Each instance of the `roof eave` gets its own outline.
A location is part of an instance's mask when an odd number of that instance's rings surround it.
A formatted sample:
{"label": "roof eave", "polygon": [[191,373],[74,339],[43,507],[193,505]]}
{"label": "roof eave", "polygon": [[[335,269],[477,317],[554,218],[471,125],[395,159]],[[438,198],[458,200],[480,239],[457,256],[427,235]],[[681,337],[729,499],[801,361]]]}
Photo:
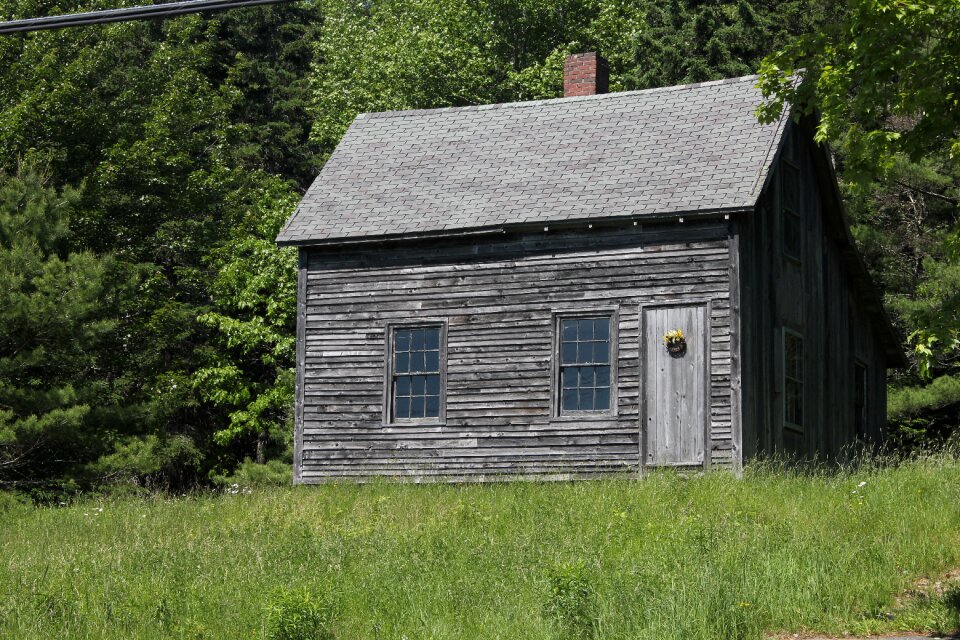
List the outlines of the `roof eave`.
{"label": "roof eave", "polygon": [[747,206],[729,207],[707,210],[693,210],[666,212],[659,214],[627,215],[548,221],[508,223],[502,225],[407,233],[387,234],[360,237],[356,236],[290,240],[276,239],[279,247],[336,247],[366,245],[396,242],[411,242],[435,239],[483,238],[513,234],[586,230],[592,228],[606,228],[675,222],[680,223],[724,218],[729,216],[752,212],[756,205],[752,204]]}

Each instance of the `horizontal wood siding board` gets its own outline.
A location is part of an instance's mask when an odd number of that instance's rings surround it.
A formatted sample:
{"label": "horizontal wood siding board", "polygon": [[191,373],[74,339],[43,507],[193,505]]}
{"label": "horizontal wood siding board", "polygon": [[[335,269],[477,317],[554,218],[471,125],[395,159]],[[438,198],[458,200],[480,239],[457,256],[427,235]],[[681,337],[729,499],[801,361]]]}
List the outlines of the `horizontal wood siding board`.
{"label": "horizontal wood siding board", "polygon": [[[730,446],[730,396],[729,248],[727,227],[720,222],[710,224],[523,237],[512,240],[440,243],[433,247],[415,246],[383,252],[373,249],[307,251],[306,263],[301,425],[302,483],[392,475],[418,479],[491,479],[523,476],[556,479],[639,469],[640,311],[641,305],[710,300],[710,376],[708,390],[712,463],[725,464],[715,451]],[[551,417],[554,313],[618,310],[617,416],[577,419]],[[435,425],[383,425],[385,327],[389,323],[419,320],[447,322],[447,397],[445,422]]]}

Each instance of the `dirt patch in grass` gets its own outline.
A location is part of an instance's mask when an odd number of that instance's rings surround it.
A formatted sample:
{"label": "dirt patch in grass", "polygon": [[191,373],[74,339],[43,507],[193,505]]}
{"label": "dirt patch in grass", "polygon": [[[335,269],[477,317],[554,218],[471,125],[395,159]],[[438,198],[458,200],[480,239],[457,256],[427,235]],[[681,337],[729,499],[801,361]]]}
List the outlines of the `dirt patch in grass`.
{"label": "dirt patch in grass", "polygon": [[[916,634],[899,632],[901,633],[889,633],[877,635],[865,636],[832,636],[797,634],[791,634],[766,636],[772,640],[878,640],[898,640],[915,639],[919,640],[928,639],[944,639],[944,637],[936,634]],[[954,640],[954,638],[948,637],[944,640]]]}
{"label": "dirt patch in grass", "polygon": [[[947,572],[940,577],[934,578],[923,577],[917,580],[911,589],[906,591],[895,599],[895,609],[903,609],[909,606],[918,599],[950,598],[960,590],[960,567]],[[960,597],[957,597],[958,603],[960,605]]]}
{"label": "dirt patch in grass", "polygon": [[893,606],[881,616],[893,623],[900,630],[884,633],[865,635],[843,634],[839,636],[833,636],[816,633],[786,633],[764,634],[770,640],[868,640],[921,638],[944,638],[948,640],[960,640],[960,629],[954,629],[952,633],[947,633],[944,629],[917,631],[909,631],[909,621],[921,610],[941,610],[948,616],[960,617],[960,568],[956,568],[936,577],[920,577],[906,590],[894,598]]}

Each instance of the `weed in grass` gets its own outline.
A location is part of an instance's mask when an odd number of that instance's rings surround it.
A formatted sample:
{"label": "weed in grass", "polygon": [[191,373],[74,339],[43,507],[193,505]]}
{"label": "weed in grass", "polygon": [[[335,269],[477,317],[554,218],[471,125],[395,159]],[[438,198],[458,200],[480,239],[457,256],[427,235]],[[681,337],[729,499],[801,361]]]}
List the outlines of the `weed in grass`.
{"label": "weed in grass", "polygon": [[46,593],[38,593],[34,595],[34,605],[36,613],[41,620],[55,622],[61,622],[65,620],[70,616],[71,610],[70,602],[61,595]]}
{"label": "weed in grass", "polygon": [[560,631],[561,637],[573,640],[591,640],[596,634],[596,620],[593,589],[584,562],[565,563],[549,571],[550,594],[545,609]]}
{"label": "weed in grass", "polygon": [[268,608],[268,632],[267,636],[269,640],[333,640],[334,636],[331,629],[333,618],[333,608],[328,598],[316,596],[308,590],[298,589],[296,590],[281,590],[273,597]]}
{"label": "weed in grass", "polygon": [[173,613],[169,605],[168,601],[165,597],[161,597],[154,610],[154,617],[159,626],[164,629],[171,628],[173,621]]}

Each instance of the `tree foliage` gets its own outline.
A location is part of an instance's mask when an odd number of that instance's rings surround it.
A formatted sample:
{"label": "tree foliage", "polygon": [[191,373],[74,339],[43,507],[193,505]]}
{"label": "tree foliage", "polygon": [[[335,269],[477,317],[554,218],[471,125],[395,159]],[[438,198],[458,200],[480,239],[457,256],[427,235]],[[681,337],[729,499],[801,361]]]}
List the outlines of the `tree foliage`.
{"label": "tree foliage", "polygon": [[104,374],[99,346],[118,326],[109,310],[115,305],[116,288],[110,275],[115,266],[112,258],[69,248],[70,220],[78,195],[73,189],[60,192],[48,186],[35,168],[27,166],[16,177],[0,173],[0,280],[5,284],[0,290],[0,485],[36,487],[46,480],[67,480],[81,471],[84,452],[97,452],[96,435],[102,435],[110,408],[111,382]]}
{"label": "tree foliage", "polygon": [[210,252],[207,264],[215,274],[209,286],[215,309],[199,316],[198,321],[215,332],[205,350],[201,367],[193,374],[193,383],[207,403],[228,410],[227,422],[214,433],[215,440],[223,446],[252,435],[257,438],[256,462],[266,463],[267,449],[270,442],[290,443],[292,435],[293,355],[295,349],[296,271],[297,253],[292,249],[278,250],[273,241],[298,200],[283,181],[273,180],[260,190],[246,219],[232,229],[232,239]]}
{"label": "tree foliage", "polygon": [[[292,5],[231,11],[213,16],[194,15],[161,22],[128,23],[6,37],[0,42],[0,167],[10,174],[27,155],[49,166],[50,187],[71,194],[72,220],[66,241],[81,254],[104,258],[128,281],[101,310],[112,327],[95,343],[76,343],[95,362],[109,387],[85,400],[92,416],[103,406],[116,409],[105,425],[109,438],[85,425],[77,430],[77,457],[91,480],[121,478],[143,483],[185,485],[231,468],[245,456],[286,450],[293,357],[292,261],[289,252],[278,252],[271,241],[299,192],[311,181],[319,167],[316,146],[308,140],[309,68],[313,55],[311,34],[321,25],[316,8]],[[25,1],[13,4],[12,15],[33,15],[50,10]],[[56,9],[64,12],[90,7],[64,1]],[[243,281],[244,272],[260,279]]]}
{"label": "tree foliage", "polygon": [[776,120],[787,102],[796,114],[819,113],[817,137],[820,141],[844,140],[848,178],[865,179],[891,169],[900,153],[916,162],[931,152],[947,149],[952,160],[960,158],[960,3],[956,0],[851,0],[845,18],[805,34],[766,58],[761,68],[761,88],[771,99],[760,112],[766,120]]}

